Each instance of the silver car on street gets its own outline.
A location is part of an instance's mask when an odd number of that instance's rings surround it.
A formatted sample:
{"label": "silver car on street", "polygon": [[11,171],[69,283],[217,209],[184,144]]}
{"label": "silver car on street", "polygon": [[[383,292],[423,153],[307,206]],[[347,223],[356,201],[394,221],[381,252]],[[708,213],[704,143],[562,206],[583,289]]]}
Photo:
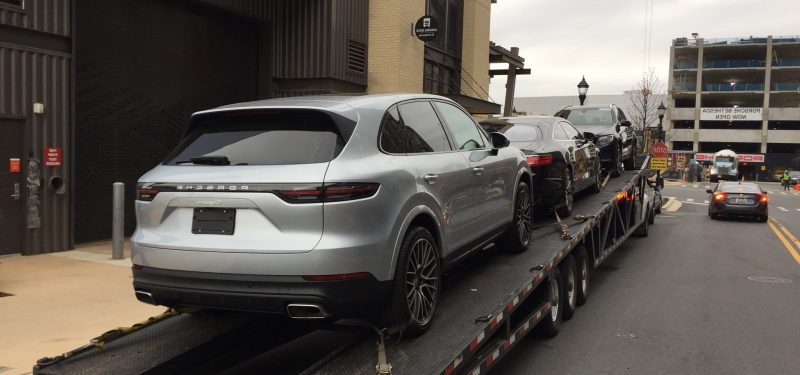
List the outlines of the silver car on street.
{"label": "silver car on street", "polygon": [[441,279],[444,268],[493,241],[506,251],[522,252],[531,244],[532,212],[531,173],[525,156],[500,133],[486,134],[462,107],[445,97],[417,94],[360,96],[325,96],[267,100],[230,105],[193,114],[183,139],[167,159],[139,179],[135,208],[138,226],[131,240],[135,294],[142,302],[179,308],[202,307],[284,314],[297,319],[352,317],[368,318],[383,326],[407,325],[407,334],[420,335],[430,326],[441,294]]}

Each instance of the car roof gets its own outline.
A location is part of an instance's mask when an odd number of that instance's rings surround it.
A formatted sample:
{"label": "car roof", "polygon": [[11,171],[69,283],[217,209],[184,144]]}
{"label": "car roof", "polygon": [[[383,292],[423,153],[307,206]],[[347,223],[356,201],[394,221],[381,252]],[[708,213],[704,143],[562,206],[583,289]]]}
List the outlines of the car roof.
{"label": "car roof", "polygon": [[481,124],[505,124],[538,125],[551,125],[558,121],[568,121],[560,117],[550,116],[515,116],[513,117],[506,117],[496,118],[485,120],[480,121]]}
{"label": "car roof", "polygon": [[614,103],[609,105],[587,105],[581,106],[577,105],[573,106],[567,106],[561,109],[561,110],[570,109],[609,109],[617,107]]}
{"label": "car roof", "polygon": [[392,105],[401,101],[416,99],[436,99],[454,103],[453,101],[442,96],[416,93],[394,93],[390,94],[354,95],[324,95],[302,96],[260,100],[230,104],[194,113],[192,117],[209,113],[256,109],[274,109],[278,108],[313,109],[334,112],[343,116],[352,118],[354,110],[367,107],[381,109],[387,109]]}

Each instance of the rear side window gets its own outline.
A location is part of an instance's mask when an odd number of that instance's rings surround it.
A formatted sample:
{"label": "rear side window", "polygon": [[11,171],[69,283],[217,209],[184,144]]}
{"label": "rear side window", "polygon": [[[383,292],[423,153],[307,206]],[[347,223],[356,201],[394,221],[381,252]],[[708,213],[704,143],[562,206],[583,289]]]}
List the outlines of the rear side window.
{"label": "rear side window", "polygon": [[458,108],[450,104],[439,102],[434,103],[442,115],[452,133],[456,144],[456,148],[460,150],[471,150],[484,148],[484,143],[479,131],[474,121]]}
{"label": "rear side window", "polygon": [[212,164],[217,165],[267,165],[306,164],[327,162],[338,156],[344,146],[345,142],[332,118],[323,113],[311,111],[263,111],[261,112],[232,112],[210,115],[208,119],[200,119],[167,159],[165,164],[172,165]]}
{"label": "rear side window", "polygon": [[405,153],[405,130],[396,107],[393,107],[387,111],[382,121],[380,139],[380,147],[385,152],[398,154]]}
{"label": "rear side window", "polygon": [[733,183],[729,184],[721,185],[720,191],[730,192],[751,193],[762,193],[761,189],[757,185],[751,184],[742,184]]}
{"label": "rear side window", "polygon": [[443,152],[451,150],[450,146],[441,123],[440,122],[430,103],[425,101],[419,101],[399,105],[399,112],[406,129],[407,153]]}

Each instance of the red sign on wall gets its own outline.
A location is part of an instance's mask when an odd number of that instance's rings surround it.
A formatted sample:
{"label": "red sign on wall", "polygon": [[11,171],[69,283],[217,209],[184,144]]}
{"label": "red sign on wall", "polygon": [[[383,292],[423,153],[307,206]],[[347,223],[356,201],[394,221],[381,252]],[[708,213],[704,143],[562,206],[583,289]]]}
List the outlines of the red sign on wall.
{"label": "red sign on wall", "polygon": [[12,173],[20,173],[20,159],[18,158],[10,158],[9,161],[9,172]]}
{"label": "red sign on wall", "polygon": [[44,151],[44,162],[45,166],[52,167],[62,167],[62,149],[59,147],[47,147]]}

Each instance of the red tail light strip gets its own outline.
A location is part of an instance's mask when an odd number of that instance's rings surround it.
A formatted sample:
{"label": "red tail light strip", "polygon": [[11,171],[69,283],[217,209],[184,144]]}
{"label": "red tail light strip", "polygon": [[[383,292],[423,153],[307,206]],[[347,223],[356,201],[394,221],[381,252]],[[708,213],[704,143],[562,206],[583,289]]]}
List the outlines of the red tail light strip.
{"label": "red tail light strip", "polygon": [[371,197],[378,191],[380,185],[376,183],[362,183],[334,183],[325,185],[304,183],[300,184],[242,184],[220,183],[185,184],[169,183],[142,183],[138,185],[136,199],[140,201],[152,201],[159,192],[226,192],[249,193],[273,193],[288,203],[313,203],[346,201]]}
{"label": "red tail light strip", "polygon": [[551,164],[553,160],[553,155],[528,155],[527,160],[530,167],[535,167],[547,165]]}

